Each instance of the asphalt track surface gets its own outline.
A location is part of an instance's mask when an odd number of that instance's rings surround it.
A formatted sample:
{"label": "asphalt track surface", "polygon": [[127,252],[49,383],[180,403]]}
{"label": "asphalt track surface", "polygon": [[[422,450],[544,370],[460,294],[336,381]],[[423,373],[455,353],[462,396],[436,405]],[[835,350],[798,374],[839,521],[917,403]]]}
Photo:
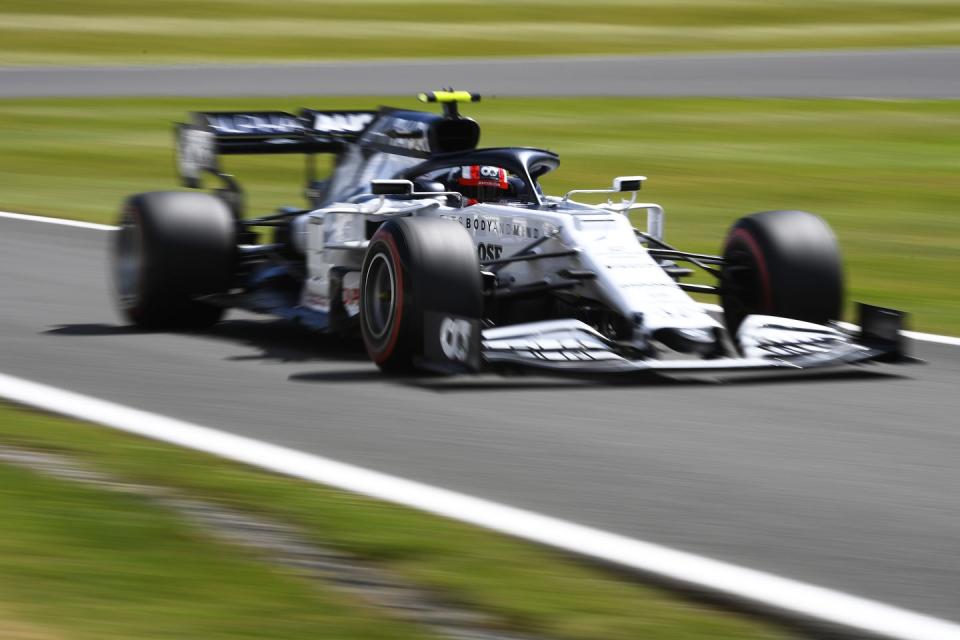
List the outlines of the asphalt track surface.
{"label": "asphalt track surface", "polygon": [[935,98],[960,97],[960,48],[933,48],[929,49],[825,51],[644,56],[499,59],[368,61],[264,65],[216,65],[97,68],[93,67],[0,68],[0,97],[107,96],[400,95],[445,86],[465,87],[485,95],[572,96],[671,96]]}
{"label": "asphalt track surface", "polygon": [[960,348],[916,343],[916,353],[930,364],[787,380],[747,379],[735,382],[669,381],[614,385],[533,377],[486,377],[386,379],[369,363],[357,345],[331,342],[282,322],[236,313],[213,331],[194,334],[136,333],[122,326],[112,308],[106,279],[108,233],[0,218],[0,371],[10,374],[582,523],[951,619],[960,618],[960,556],[956,547],[960,524],[960,428]]}

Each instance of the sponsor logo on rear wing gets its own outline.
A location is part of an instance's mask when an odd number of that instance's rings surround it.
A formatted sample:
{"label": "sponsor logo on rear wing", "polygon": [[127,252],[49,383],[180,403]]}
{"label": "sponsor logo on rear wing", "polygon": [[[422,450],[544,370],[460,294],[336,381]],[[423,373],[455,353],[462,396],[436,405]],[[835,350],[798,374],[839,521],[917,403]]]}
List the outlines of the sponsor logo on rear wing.
{"label": "sponsor logo on rear wing", "polygon": [[302,109],[300,116],[314,134],[326,134],[347,139],[356,139],[359,135],[375,119],[377,111],[341,111]]}
{"label": "sponsor logo on rear wing", "polygon": [[243,112],[197,112],[193,114],[193,124],[205,128],[213,133],[219,138],[226,140],[241,138],[270,138],[288,136],[300,136],[319,139],[354,138],[374,119],[376,112],[371,111],[318,110],[304,109],[298,114],[277,111]]}
{"label": "sponsor logo on rear wing", "polygon": [[248,138],[267,138],[275,136],[296,135],[304,133],[306,128],[298,116],[283,112],[265,112],[242,113],[228,112],[194,113],[193,118],[195,124],[207,129],[218,137],[227,138],[243,137]]}

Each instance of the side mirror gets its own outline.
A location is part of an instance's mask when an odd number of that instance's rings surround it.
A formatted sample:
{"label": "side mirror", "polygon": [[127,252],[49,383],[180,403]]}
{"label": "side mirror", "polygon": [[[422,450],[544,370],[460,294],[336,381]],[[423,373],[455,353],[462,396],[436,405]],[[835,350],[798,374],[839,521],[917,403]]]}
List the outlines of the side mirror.
{"label": "side mirror", "polygon": [[641,189],[642,183],[648,179],[644,176],[621,176],[613,179],[612,185],[612,189],[578,189],[572,190],[566,193],[563,199],[564,202],[568,201],[571,195],[578,193],[599,194],[622,193],[633,193],[632,198],[628,206],[635,202],[637,192]]}
{"label": "side mirror", "polygon": [[426,197],[446,196],[456,198],[459,204],[459,208],[463,208],[464,204],[463,195],[457,192],[445,191],[443,185],[439,183],[429,183],[425,184],[427,190],[416,190],[414,183],[410,180],[396,179],[378,179],[371,181],[371,194],[379,196],[403,196]]}
{"label": "side mirror", "polygon": [[614,178],[612,185],[613,191],[618,192],[636,192],[640,190],[643,182],[647,179],[645,176],[622,176]]}
{"label": "side mirror", "polygon": [[414,186],[412,182],[408,180],[383,179],[381,180],[371,180],[371,192],[375,195],[385,196],[390,195],[411,195],[414,191]]}

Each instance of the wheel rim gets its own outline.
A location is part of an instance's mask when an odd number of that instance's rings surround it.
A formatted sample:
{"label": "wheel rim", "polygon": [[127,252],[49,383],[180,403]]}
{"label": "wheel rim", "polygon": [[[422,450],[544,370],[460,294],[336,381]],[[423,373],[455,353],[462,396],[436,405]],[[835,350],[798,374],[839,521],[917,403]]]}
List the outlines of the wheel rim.
{"label": "wheel rim", "polygon": [[144,258],[141,235],[138,228],[130,222],[125,222],[118,231],[117,250],[115,260],[115,278],[119,301],[124,308],[135,306],[140,292]]}
{"label": "wheel rim", "polygon": [[363,293],[365,323],[372,337],[378,340],[387,334],[393,321],[396,299],[396,292],[394,272],[389,256],[384,253],[378,253],[372,259],[368,267],[368,274]]}

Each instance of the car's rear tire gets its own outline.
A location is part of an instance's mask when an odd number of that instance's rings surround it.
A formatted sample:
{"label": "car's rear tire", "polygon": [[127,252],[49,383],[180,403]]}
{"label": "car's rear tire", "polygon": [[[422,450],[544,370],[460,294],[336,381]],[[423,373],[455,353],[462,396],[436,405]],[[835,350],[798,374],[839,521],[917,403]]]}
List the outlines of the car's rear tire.
{"label": "car's rear tire", "polygon": [[158,329],[186,329],[207,327],[220,320],[224,312],[223,307],[196,300],[199,296],[226,292],[232,280],[237,250],[237,232],[235,219],[226,205],[219,199],[206,193],[194,192],[153,192],[133,195],[127,199],[121,212],[120,227],[113,242],[112,269],[116,299],[122,315],[131,323],[141,328]]}
{"label": "car's rear tire", "polygon": [[417,369],[424,351],[425,315],[431,312],[479,320],[483,309],[481,274],[476,249],[468,233],[457,223],[447,220],[431,218],[396,218],[381,225],[371,238],[361,272],[360,319],[362,336],[369,356],[384,371],[392,373],[408,373]]}
{"label": "car's rear tire", "polygon": [[822,324],[841,317],[844,297],[844,282],[841,255],[835,235],[822,218],[804,211],[768,211],[745,216],[735,223],[728,234],[723,251],[724,265],[721,272],[721,300],[728,329],[734,334],[747,314],[763,314],[784,317]]}

